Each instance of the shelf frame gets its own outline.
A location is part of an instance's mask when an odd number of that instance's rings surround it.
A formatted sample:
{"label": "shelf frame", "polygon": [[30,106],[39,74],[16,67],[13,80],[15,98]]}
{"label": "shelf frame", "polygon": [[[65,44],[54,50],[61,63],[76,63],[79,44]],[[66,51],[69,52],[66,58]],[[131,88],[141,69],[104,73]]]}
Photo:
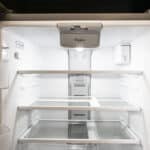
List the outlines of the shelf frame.
{"label": "shelf frame", "polygon": [[125,140],[119,139],[97,139],[99,140],[93,139],[67,139],[51,138],[21,138],[17,141],[22,144],[25,143],[52,143],[67,144],[71,144],[69,143],[74,144],[131,144],[129,145],[134,144],[132,145],[138,144],[136,145],[140,144],[140,141],[137,139],[128,139],[130,140],[126,139]]}
{"label": "shelf frame", "polygon": [[95,111],[112,111],[127,112],[125,111],[130,112],[140,112],[141,110],[141,108],[131,107],[132,108],[126,107],[122,108],[122,107],[119,108],[99,106],[95,107],[83,106],[18,106],[18,110],[21,111],[36,110],[45,110],[43,109],[48,110],[80,110]]}
{"label": "shelf frame", "polygon": [[125,75],[123,74],[132,75],[143,75],[143,71],[138,71],[122,70],[83,70],[85,71],[77,70],[20,70],[16,72],[19,74],[98,74],[107,75],[105,74],[110,75]]}

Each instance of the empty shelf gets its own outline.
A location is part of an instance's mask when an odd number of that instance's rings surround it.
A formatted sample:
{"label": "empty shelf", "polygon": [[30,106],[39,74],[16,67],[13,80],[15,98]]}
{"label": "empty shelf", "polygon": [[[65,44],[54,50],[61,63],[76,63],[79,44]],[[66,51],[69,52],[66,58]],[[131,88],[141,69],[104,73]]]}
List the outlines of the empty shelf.
{"label": "empty shelf", "polygon": [[74,121],[70,120],[66,121],[52,120],[39,120],[35,125],[28,129],[25,133],[19,140],[19,142],[24,143],[65,143],[86,144],[97,144],[101,143],[106,144],[139,144],[139,140],[138,139],[135,135],[128,127],[123,125],[120,121]]}
{"label": "empty shelf", "polygon": [[105,100],[107,101],[102,100],[104,101],[99,101],[99,106],[100,104],[101,109],[112,110],[114,110],[118,111],[116,110],[121,111],[121,110],[124,111],[139,111],[142,110],[138,107],[136,107],[127,103],[126,101],[121,101],[123,100],[118,101],[112,100],[114,101],[109,101]]}
{"label": "empty shelf", "polygon": [[41,99],[37,101],[30,105],[24,106],[19,106],[18,109],[20,110],[24,110],[41,109],[59,110],[78,110],[101,111],[138,111],[142,110],[138,107],[133,106],[128,104],[127,102],[123,101],[100,101],[94,97],[83,97],[75,98],[71,97],[68,97],[64,98],[57,98]]}
{"label": "empty shelf", "polygon": [[18,108],[19,110],[36,109],[48,109],[65,110],[90,110],[92,107],[92,109],[96,109],[99,104],[96,99],[97,98],[91,97],[76,97],[78,96],[74,97],[58,98],[41,99],[37,101],[36,101],[30,105],[26,106],[19,106]]}

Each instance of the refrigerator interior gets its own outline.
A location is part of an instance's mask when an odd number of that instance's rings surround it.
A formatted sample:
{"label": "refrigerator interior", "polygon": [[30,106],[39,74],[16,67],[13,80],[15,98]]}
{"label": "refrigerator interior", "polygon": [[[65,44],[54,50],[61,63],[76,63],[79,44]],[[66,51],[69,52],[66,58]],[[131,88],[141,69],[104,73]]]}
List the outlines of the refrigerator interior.
{"label": "refrigerator interior", "polygon": [[[65,48],[60,45],[60,34],[57,26],[17,26],[3,27],[1,31],[1,39],[2,47],[9,47],[5,49],[6,53],[2,55],[2,60],[9,67],[3,68],[0,62],[0,70],[3,71],[0,80],[0,85],[7,88],[2,90],[2,123],[6,124],[11,130],[13,150],[34,150],[38,148],[39,150],[58,149],[103,149],[122,150],[126,149],[130,150],[146,150],[150,145],[150,120],[149,115],[150,111],[149,107],[150,103],[149,99],[150,97],[149,91],[150,73],[149,68],[150,58],[150,54],[149,50],[150,46],[150,25],[137,25],[112,25],[106,26],[104,24],[100,34],[100,46],[96,48],[91,48],[91,62],[89,70],[80,63],[76,63],[72,62],[73,65],[78,64],[73,69],[68,67],[69,61],[68,54],[70,50],[73,51],[75,49]],[[69,96],[69,90],[68,78],[70,74],[69,70],[76,71],[74,75],[79,74],[90,75],[90,95],[79,99],[78,105],[74,97]],[[69,112],[73,110],[90,112],[90,117],[87,121],[79,117],[79,120],[73,120],[77,123],[69,123],[68,118]],[[129,59],[127,63],[122,64],[121,55],[116,53],[118,46],[126,44],[130,46]],[[95,124],[99,130],[95,131],[98,137],[93,139],[89,138],[89,131],[87,126]],[[69,127],[77,125],[81,126],[82,136],[77,132],[79,128],[73,133],[69,133]],[[131,129],[135,136],[131,136],[126,132],[126,128],[122,127],[124,123],[130,125]],[[80,57],[73,55],[75,60],[78,59],[82,62],[85,56],[85,51],[77,51],[81,54]],[[46,142],[40,141],[41,138],[48,138]],[[113,139],[119,139],[119,142],[114,143]],[[62,140],[55,141],[58,137]],[[31,124],[27,124],[30,118]],[[109,139],[108,145],[105,140]],[[49,137],[54,134],[56,137]],[[94,98],[95,103],[91,102]],[[69,102],[73,99],[74,102]],[[16,142],[20,139],[18,144]],[[50,133],[55,132],[55,134]]]}

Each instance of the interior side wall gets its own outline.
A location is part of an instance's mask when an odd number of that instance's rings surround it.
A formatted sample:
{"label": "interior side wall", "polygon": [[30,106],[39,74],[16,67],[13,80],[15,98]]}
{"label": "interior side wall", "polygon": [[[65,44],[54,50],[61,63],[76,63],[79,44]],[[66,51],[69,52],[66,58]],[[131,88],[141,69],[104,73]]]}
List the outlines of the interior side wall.
{"label": "interior side wall", "polygon": [[[6,89],[2,91],[3,109],[2,113],[3,117],[2,122],[10,128],[11,134],[12,136],[12,132],[13,132],[16,115],[17,106],[21,103],[25,103],[31,99],[21,99],[18,96],[20,92],[18,89],[19,89],[18,85],[14,84],[14,82],[16,78],[16,73],[18,69],[19,65],[19,55],[17,55],[18,50],[19,51],[17,46],[16,43],[18,40],[24,42],[24,39],[20,36],[10,31],[3,29],[2,32],[2,44],[7,45],[8,47],[8,56],[9,54],[8,65],[9,72],[8,77],[9,75],[8,89]],[[8,92],[9,89],[9,94]],[[22,50],[21,48],[20,50]]]}
{"label": "interior side wall", "polygon": [[[142,58],[138,60],[138,55],[136,62],[135,61],[133,65],[135,66],[136,64],[140,66],[139,67],[143,65],[144,75],[142,82],[142,84],[141,88],[143,93],[141,98],[137,103],[134,99],[134,102],[139,104],[143,109],[144,111],[144,113],[146,124],[147,129],[149,138],[148,140],[149,142],[149,147],[150,145],[150,116],[149,118],[150,110],[150,92],[150,61],[150,33],[149,31],[146,35],[138,39],[136,40],[138,41],[133,42],[133,52],[136,56],[136,51],[140,51],[139,54]],[[142,62],[143,59],[143,64]]]}
{"label": "interior side wall", "polygon": [[[119,92],[121,98],[136,106],[138,106],[142,108],[144,117],[143,124],[145,121],[146,133],[143,132],[142,134],[146,134],[147,138],[148,137],[147,141],[150,147],[150,116],[149,118],[150,110],[150,81],[150,32],[149,30],[144,34],[135,38],[136,39],[131,42],[131,61],[129,65],[114,65],[113,58],[113,53],[114,49],[107,51],[107,49],[104,50],[106,51],[100,50],[95,52],[93,56],[93,67],[94,69],[103,70],[140,70],[144,72],[144,76],[131,75],[133,76],[126,76],[122,78],[118,84],[113,87],[110,86],[110,89],[115,89],[117,90],[112,90],[114,94],[115,95],[119,95]],[[142,128],[136,124],[140,120],[138,120],[135,117],[135,129],[138,128]],[[94,88],[100,86],[100,84],[96,84],[98,83],[96,80],[96,83],[94,87],[93,92],[93,93],[97,92],[94,89],[98,89],[99,88]],[[104,90],[106,88],[100,88]],[[118,94],[117,91],[118,89],[119,89]],[[117,85],[119,85],[117,89]]]}
{"label": "interior side wall", "polygon": [[[133,70],[143,70],[144,74],[144,75],[140,77],[134,76],[123,81],[125,83],[126,81],[126,85],[125,86],[127,90],[126,97],[128,93],[128,98],[129,102],[133,104],[141,107],[143,111],[146,130],[147,131],[148,141],[149,142],[150,142],[150,118],[149,116],[150,112],[150,71],[150,31],[149,31],[143,36],[141,36],[132,42],[131,60],[131,64],[127,67],[122,67],[122,69]],[[134,125],[137,126],[137,125],[138,124]],[[149,147],[150,145],[150,143],[149,143]]]}

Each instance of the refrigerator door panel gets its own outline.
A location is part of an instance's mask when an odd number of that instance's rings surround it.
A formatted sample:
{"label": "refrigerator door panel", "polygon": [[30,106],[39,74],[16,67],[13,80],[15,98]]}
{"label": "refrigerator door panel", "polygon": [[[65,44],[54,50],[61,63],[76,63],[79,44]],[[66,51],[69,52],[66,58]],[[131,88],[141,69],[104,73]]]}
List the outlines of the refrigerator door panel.
{"label": "refrigerator door panel", "polygon": [[3,89],[8,87],[8,83],[9,79],[8,81],[9,74],[8,71],[9,73],[8,68],[8,62],[3,62],[1,59],[0,61],[0,89]]}

